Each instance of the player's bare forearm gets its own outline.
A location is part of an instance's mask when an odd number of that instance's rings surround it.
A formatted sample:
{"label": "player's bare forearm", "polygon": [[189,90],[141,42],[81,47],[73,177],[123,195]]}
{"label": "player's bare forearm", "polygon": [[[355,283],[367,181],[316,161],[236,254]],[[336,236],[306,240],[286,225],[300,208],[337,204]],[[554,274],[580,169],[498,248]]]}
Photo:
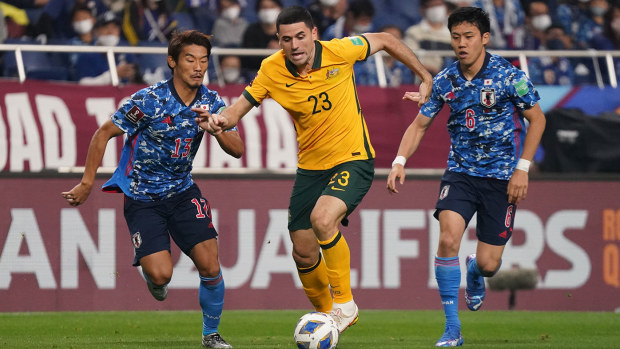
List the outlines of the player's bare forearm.
{"label": "player's bare forearm", "polygon": [[250,111],[253,106],[246,98],[245,96],[241,95],[231,106],[224,109],[220,116],[226,117],[227,123],[225,130],[236,126],[241,118]]}
{"label": "player's bare forearm", "polygon": [[[423,114],[419,114],[416,118],[409,126],[405,132],[401,140],[397,154],[397,156],[403,156],[407,159],[413,155],[417,149],[426,131],[431,124],[433,119],[425,116]],[[404,165],[395,164],[392,168],[388,176],[387,185],[387,190],[393,193],[398,193],[396,186],[396,180],[403,186],[405,179]]]}
{"label": "player's bare forearm", "polygon": [[239,158],[243,155],[244,151],[244,145],[243,141],[239,135],[238,131],[229,131],[227,132],[223,132],[215,136],[221,148],[227,153],[235,158]]}
{"label": "player's bare forearm", "polygon": [[86,159],[85,169],[81,181],[73,188],[70,191],[61,193],[71,206],[77,206],[85,202],[89,195],[93,186],[97,170],[103,158],[108,141],[112,138],[123,134],[123,131],[118,128],[110,119],[96,131],[91,140]]}
{"label": "player's bare forearm", "polygon": [[543,133],[546,126],[546,119],[538,103],[535,106],[523,112],[524,116],[528,120],[529,124],[527,131],[522,153],[521,158],[531,161],[532,160],[540,142]]}

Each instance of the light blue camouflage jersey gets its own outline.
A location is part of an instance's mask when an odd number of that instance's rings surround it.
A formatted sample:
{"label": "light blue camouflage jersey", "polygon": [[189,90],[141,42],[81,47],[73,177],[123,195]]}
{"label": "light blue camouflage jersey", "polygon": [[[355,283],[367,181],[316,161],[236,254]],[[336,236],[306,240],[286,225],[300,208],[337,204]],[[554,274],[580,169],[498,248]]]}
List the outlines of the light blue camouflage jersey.
{"label": "light blue camouflage jersey", "polygon": [[540,98],[538,93],[524,72],[518,69],[502,57],[487,52],[484,63],[476,76],[470,81],[465,79],[457,61],[437,74],[433,80],[433,90],[429,101],[422,106],[421,113],[431,118],[437,115],[446,102],[450,108],[450,115],[447,126],[451,139],[451,144],[447,167],[449,171],[463,173],[474,176],[509,180],[521,154],[525,135],[524,117],[521,112],[534,106]]}
{"label": "light blue camouflage jersey", "polygon": [[122,192],[133,200],[144,201],[151,201],[168,198],[186,190],[194,183],[191,176],[192,164],[204,134],[204,130],[199,127],[195,121],[196,113],[190,110],[191,107],[202,107],[214,114],[226,106],[216,91],[212,91],[201,85],[195,98],[189,106],[185,106],[178,95],[170,79],[139,90],[111,116],[113,123],[128,135],[123,148],[119,164],[112,177],[103,187],[103,191]]}

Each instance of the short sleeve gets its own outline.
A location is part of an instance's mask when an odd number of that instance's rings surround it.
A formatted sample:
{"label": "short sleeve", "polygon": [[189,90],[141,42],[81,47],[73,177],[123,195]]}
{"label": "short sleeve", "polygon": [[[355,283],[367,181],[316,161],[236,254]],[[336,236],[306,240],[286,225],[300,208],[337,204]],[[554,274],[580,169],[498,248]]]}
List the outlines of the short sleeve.
{"label": "short sleeve", "polygon": [[113,114],[111,118],[114,124],[130,136],[136,133],[147,124],[150,117],[148,114],[148,106],[144,104],[145,98],[143,98],[142,91],[139,91],[133,95]]}
{"label": "short sleeve", "polygon": [[513,104],[520,110],[527,110],[534,106],[540,99],[538,92],[530,80],[523,71],[516,69],[516,73],[508,87]]}
{"label": "short sleeve", "polygon": [[346,37],[341,39],[334,39],[328,42],[327,45],[333,45],[335,46],[333,51],[337,52],[339,56],[343,58],[346,61],[353,64],[357,61],[365,61],[370,54],[370,46],[367,38],[362,35],[357,36]]}
{"label": "short sleeve", "polygon": [[263,64],[255,77],[245,89],[242,94],[253,106],[257,107],[261,104],[263,100],[269,96],[269,92],[266,86],[269,81],[267,74],[263,70],[264,66]]}
{"label": "short sleeve", "polygon": [[431,95],[428,102],[422,105],[421,110],[420,108],[420,113],[428,117],[432,118],[436,116],[440,111],[445,103],[442,97],[441,89],[439,87],[440,84],[436,76],[433,80],[433,87]]}

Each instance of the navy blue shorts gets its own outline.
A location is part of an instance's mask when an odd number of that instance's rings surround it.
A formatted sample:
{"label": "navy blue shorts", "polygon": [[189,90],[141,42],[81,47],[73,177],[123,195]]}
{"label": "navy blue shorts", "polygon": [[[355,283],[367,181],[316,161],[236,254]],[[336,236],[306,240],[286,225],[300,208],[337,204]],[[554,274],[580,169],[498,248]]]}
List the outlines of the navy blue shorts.
{"label": "navy blue shorts", "polygon": [[468,225],[473,215],[477,212],[476,231],[478,240],[493,245],[505,245],[512,235],[515,214],[517,206],[508,202],[507,187],[509,181],[490,178],[477,177],[455,172],[446,171],[442,178],[439,195],[434,216],[437,220],[442,210],[450,210],[460,214]]}
{"label": "navy blue shorts", "polygon": [[140,265],[139,261],[142,257],[164,250],[170,251],[170,236],[182,252],[188,255],[196,244],[217,237],[217,233],[212,223],[210,207],[208,202],[202,195],[198,187],[194,184],[187,190],[171,198],[167,199],[149,202],[137,201],[125,196],[124,213],[135,251],[134,266]]}

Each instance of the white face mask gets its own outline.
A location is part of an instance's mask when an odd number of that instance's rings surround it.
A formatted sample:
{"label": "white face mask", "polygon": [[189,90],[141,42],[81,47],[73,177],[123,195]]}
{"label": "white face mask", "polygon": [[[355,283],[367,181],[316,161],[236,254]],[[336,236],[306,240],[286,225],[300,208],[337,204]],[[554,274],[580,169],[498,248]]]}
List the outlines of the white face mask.
{"label": "white face mask", "polygon": [[221,14],[221,17],[232,21],[238,18],[240,14],[240,7],[238,6],[232,6],[223,10]]}
{"label": "white face mask", "polygon": [[86,34],[90,32],[92,29],[94,24],[92,20],[90,19],[85,19],[75,22],[73,22],[73,28],[76,33],[80,35]]}
{"label": "white face mask", "polygon": [[357,24],[353,26],[352,31],[350,34],[353,35],[357,35],[361,34],[366,33],[371,30],[372,24],[368,23],[370,24]]}
{"label": "white face mask", "polygon": [[338,5],[339,0],[320,0],[320,3],[324,6],[331,7],[336,5],[337,3]]}
{"label": "white face mask", "polygon": [[434,6],[426,9],[425,16],[429,22],[434,23],[442,23],[446,20],[447,12],[446,6],[440,5],[438,6]]}
{"label": "white face mask", "polygon": [[280,12],[280,9],[276,8],[271,8],[273,9],[262,9],[258,11],[258,17],[261,23],[266,24],[275,24],[278,16]]}
{"label": "white face mask", "polygon": [[115,35],[103,35],[99,37],[98,36],[97,42],[99,45],[104,46],[117,46],[120,40],[120,37]]}
{"label": "white face mask", "polygon": [[543,15],[539,15],[532,17],[532,25],[536,30],[543,31],[550,27],[552,23],[551,17],[547,14],[541,14]]}
{"label": "white face mask", "polygon": [[232,67],[227,67],[222,69],[222,74],[223,78],[226,83],[236,83],[238,80],[240,76],[240,69]]}

